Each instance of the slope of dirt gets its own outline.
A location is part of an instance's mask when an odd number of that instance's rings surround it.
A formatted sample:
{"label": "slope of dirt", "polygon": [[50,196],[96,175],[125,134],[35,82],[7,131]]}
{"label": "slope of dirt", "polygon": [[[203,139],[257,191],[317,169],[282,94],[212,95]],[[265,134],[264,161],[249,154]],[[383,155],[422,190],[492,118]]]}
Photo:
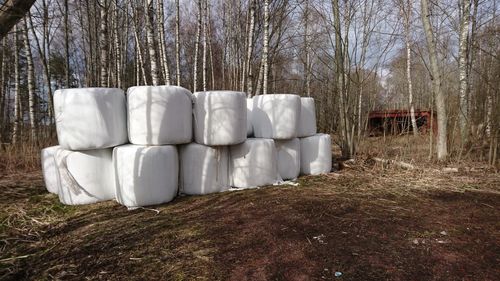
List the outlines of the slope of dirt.
{"label": "slope of dirt", "polygon": [[40,173],[0,177],[0,280],[86,279],[123,280],[161,279],[166,280],[496,280],[500,274],[500,176],[492,172],[444,174],[435,170],[415,171],[388,170],[356,166],[338,173],[300,178],[298,186],[282,186],[230,192],[199,197],[181,197],[168,204],[130,211],[114,202],[108,202],[87,206],[64,206],[58,203],[57,196],[45,193]]}

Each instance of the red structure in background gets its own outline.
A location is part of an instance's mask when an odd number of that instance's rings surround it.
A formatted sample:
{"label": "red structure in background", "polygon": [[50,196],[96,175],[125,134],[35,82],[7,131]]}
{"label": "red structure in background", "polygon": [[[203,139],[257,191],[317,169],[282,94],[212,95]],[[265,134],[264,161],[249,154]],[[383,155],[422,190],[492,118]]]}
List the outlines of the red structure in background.
{"label": "red structure in background", "polygon": [[[368,131],[371,136],[382,134],[399,134],[412,132],[412,127],[410,114],[409,110],[385,110],[381,111],[373,111],[369,113],[368,127]],[[415,116],[418,130],[425,133],[432,129],[434,133],[437,130],[436,113],[432,113],[428,110],[415,110]]]}

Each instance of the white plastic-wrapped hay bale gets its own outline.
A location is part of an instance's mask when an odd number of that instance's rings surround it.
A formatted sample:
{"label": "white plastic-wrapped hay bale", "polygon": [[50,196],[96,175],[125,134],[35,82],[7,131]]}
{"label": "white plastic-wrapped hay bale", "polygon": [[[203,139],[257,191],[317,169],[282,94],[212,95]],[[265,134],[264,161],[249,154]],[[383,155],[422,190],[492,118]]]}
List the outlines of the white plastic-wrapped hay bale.
{"label": "white plastic-wrapped hay bale", "polygon": [[59,148],[55,154],[55,158],[59,180],[58,192],[60,201],[64,204],[73,205],[89,204],[112,199],[114,198],[114,176],[112,158],[112,149],[105,149],[81,151],[72,151]]}
{"label": "white plastic-wrapped hay bale", "polygon": [[276,148],[273,139],[256,139],[250,138],[243,143],[236,145],[230,147],[230,156],[231,186],[238,188],[249,188],[273,184],[279,181],[279,177],[277,167],[277,157]]}
{"label": "white plastic-wrapped hay bale", "polygon": [[249,98],[247,98],[247,137],[249,137],[253,135],[253,129],[251,117],[251,114],[253,106],[253,99]]}
{"label": "white plastic-wrapped hay bale", "polygon": [[252,121],[254,136],[257,138],[290,139],[297,137],[300,115],[301,104],[299,95],[283,94],[275,94],[271,95],[262,95],[253,97]]}
{"label": "white plastic-wrapped hay bale", "polygon": [[278,168],[279,174],[282,179],[287,180],[295,179],[299,176],[300,172],[300,142],[298,138],[296,138],[289,140],[275,140],[276,150],[277,148],[277,154]]}
{"label": "white plastic-wrapped hay bale", "polygon": [[41,160],[42,172],[45,184],[47,190],[51,193],[58,194],[59,182],[56,163],[55,159],[55,155],[57,151],[60,147],[57,145],[55,146],[48,147],[41,150]]}
{"label": "white plastic-wrapped hay bale", "polygon": [[122,90],[110,88],[78,88],[74,89],[67,89],[57,90],[54,95],[54,107],[57,133],[59,145],[64,149],[75,150],[86,150],[107,148],[122,144],[127,142],[125,95]]}
{"label": "white plastic-wrapped hay bale", "polygon": [[318,174],[329,173],[332,167],[331,144],[331,139],[330,135],[324,134],[316,134],[316,135],[300,139],[300,150],[301,154],[300,158],[301,164],[301,174],[310,174],[314,175]]}
{"label": "white plastic-wrapped hay bale", "polygon": [[317,131],[316,122],[315,103],[313,98],[307,97],[301,97],[301,110],[299,126],[298,133],[298,137],[306,137],[315,135]]}
{"label": "white plastic-wrapped hay bale", "polygon": [[179,147],[180,166],[180,189],[182,193],[192,195],[200,195],[225,191],[229,189],[229,168],[228,164],[229,158],[228,147],[224,146],[215,147],[211,147],[195,143],[191,143]]}
{"label": "white plastic-wrapped hay bale", "polygon": [[175,86],[138,86],[129,88],[127,92],[128,120],[128,133],[130,142],[134,144],[149,145],[178,144],[189,143],[192,139],[192,95],[190,91],[181,87]]}
{"label": "white plastic-wrapped hay bale", "polygon": [[119,203],[130,208],[152,205],[168,202],[174,199],[177,194],[178,186],[178,157],[177,148],[171,145],[159,146],[123,145],[114,148],[113,155],[113,159],[115,171],[116,193],[116,198]]}
{"label": "white plastic-wrapped hay bale", "polygon": [[225,91],[211,91],[209,92],[200,92],[194,93],[194,128],[195,140],[197,143],[211,146],[231,145],[241,143],[247,138],[247,116],[246,98],[245,93],[241,92]]}

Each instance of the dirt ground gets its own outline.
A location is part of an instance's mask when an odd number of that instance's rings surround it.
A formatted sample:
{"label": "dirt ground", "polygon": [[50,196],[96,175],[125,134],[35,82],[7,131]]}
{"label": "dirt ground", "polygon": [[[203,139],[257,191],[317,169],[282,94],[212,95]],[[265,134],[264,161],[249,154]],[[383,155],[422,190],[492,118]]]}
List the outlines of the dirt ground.
{"label": "dirt ground", "polygon": [[93,279],[112,280],[418,280],[497,280],[500,275],[500,175],[496,171],[480,170],[445,173],[435,167],[408,171],[395,168],[383,168],[367,161],[327,175],[301,177],[298,186],[279,186],[196,197],[181,197],[168,204],[130,211],[113,201],[87,206],[64,206],[58,203],[57,196],[46,193],[40,173],[34,173],[0,176],[0,280],[41,280],[52,279],[75,280]]}

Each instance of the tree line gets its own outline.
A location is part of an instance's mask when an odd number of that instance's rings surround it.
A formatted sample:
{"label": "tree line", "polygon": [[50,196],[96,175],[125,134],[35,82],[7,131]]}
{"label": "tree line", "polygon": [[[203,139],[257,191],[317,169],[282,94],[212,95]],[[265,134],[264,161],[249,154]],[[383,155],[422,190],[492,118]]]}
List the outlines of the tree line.
{"label": "tree line", "polygon": [[419,108],[437,112],[437,138],[430,137],[431,155],[441,160],[464,155],[476,151],[491,164],[496,164],[500,126],[499,86],[500,76],[500,29],[497,0],[446,0],[437,2],[425,0],[330,0],[201,0],[191,1],[169,0],[37,0],[29,11],[2,39],[0,47],[0,130],[2,143],[11,144],[32,142],[54,137],[54,123],[52,95],[56,89],[74,87],[115,87],[124,89],[136,85],[179,85],[194,91],[223,89],[246,92],[248,96],[276,93],[291,93],[314,97],[317,101],[318,122],[321,131],[333,133],[344,157],[353,157],[360,142],[366,135],[369,111],[377,109],[406,109],[410,112],[413,134],[418,134],[414,112]]}

